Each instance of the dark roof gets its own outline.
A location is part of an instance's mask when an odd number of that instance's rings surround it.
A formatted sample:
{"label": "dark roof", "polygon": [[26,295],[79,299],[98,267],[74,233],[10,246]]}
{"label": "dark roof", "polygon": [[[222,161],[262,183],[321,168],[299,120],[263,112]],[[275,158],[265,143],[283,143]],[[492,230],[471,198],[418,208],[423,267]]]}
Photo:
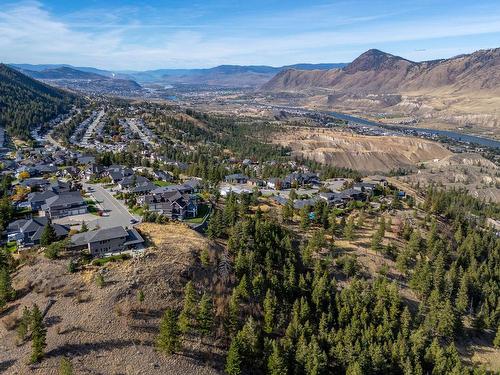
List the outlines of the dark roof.
{"label": "dark roof", "polygon": [[25,187],[34,187],[38,186],[49,185],[50,183],[46,179],[40,178],[29,178],[21,182],[21,185]]}
{"label": "dark roof", "polygon": [[148,182],[150,182],[150,180],[140,175],[132,175],[124,177],[120,182],[120,186],[133,186],[141,184]]}
{"label": "dark roof", "polygon": [[314,206],[314,205],[317,201],[318,200],[317,197],[313,198],[300,200],[296,200],[293,205],[295,209],[300,209],[307,206]]}
{"label": "dark roof", "polygon": [[[35,240],[40,239],[42,233],[44,229],[47,225],[49,221],[47,217],[35,217],[29,220],[23,219],[17,220],[9,224],[7,228],[8,232],[19,232],[26,233],[35,232],[30,239]],[[64,236],[68,234],[70,229],[66,226],[58,224],[52,224],[56,233],[58,237]]]}
{"label": "dark roof", "polygon": [[83,164],[87,164],[96,162],[95,161],[95,157],[93,156],[82,156],[77,159],[78,163]]}
{"label": "dark roof", "polygon": [[127,230],[128,235],[126,239],[125,246],[130,245],[132,245],[142,243],[144,242],[144,240],[137,230],[133,228]]}
{"label": "dark roof", "polygon": [[132,193],[147,193],[152,191],[156,189],[157,187],[156,185],[149,181],[147,181],[133,187],[130,191]]}
{"label": "dark roof", "polygon": [[52,197],[57,196],[57,194],[50,190],[46,190],[48,191],[30,193],[28,196],[27,201],[30,203],[47,201],[46,200]]}
{"label": "dark roof", "polygon": [[46,209],[55,206],[63,205],[80,204],[84,204],[84,201],[79,191],[75,191],[73,192],[67,192],[59,194],[46,200],[46,204],[42,205],[42,209]]}
{"label": "dark roof", "polygon": [[249,177],[240,173],[236,173],[238,174],[232,174],[225,176],[225,180],[227,181],[234,180],[248,180],[249,178]]}
{"label": "dark roof", "polygon": [[114,239],[122,237],[128,237],[128,232],[121,225],[116,227],[107,228],[76,234],[71,237],[71,242],[73,246],[78,246],[85,245],[89,243]]}

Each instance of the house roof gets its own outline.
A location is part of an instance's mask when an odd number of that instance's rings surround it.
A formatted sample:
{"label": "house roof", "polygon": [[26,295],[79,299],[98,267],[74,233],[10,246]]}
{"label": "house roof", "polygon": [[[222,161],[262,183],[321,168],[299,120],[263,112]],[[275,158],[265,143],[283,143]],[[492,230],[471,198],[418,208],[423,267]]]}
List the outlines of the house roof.
{"label": "house roof", "polygon": [[142,183],[150,182],[150,180],[140,175],[134,175],[136,174],[129,176],[125,177],[120,181],[120,185],[125,186],[134,185],[144,184]]}
{"label": "house roof", "polygon": [[225,179],[228,180],[237,180],[244,179],[248,180],[248,176],[245,175],[240,173],[236,173],[238,174],[232,174],[225,176]]}
{"label": "house roof", "polygon": [[149,181],[147,181],[137,185],[130,190],[133,193],[145,193],[150,192],[157,188],[157,186],[151,182]]}
{"label": "house roof", "polygon": [[57,194],[50,190],[46,190],[48,191],[30,193],[28,196],[27,200],[29,203],[42,202],[52,197],[57,196]]}
{"label": "house roof", "polygon": [[128,237],[128,232],[121,226],[107,228],[76,234],[71,237],[71,242],[73,246],[80,246],[101,241],[109,240],[124,237]]}
{"label": "house roof", "polygon": [[32,187],[46,185],[51,184],[46,179],[40,178],[29,178],[21,182],[21,185],[25,187]]}
{"label": "house roof", "polygon": [[44,210],[51,207],[65,205],[80,204],[84,204],[84,201],[79,191],[75,191],[73,192],[66,192],[47,199],[45,204],[42,207]]}
{"label": "house roof", "polygon": [[135,228],[130,228],[132,229],[127,230],[128,235],[126,241],[124,245],[132,245],[142,243],[145,241]]}
{"label": "house roof", "polygon": [[[9,224],[8,229],[7,227],[8,232],[15,232],[19,231],[23,233],[27,233],[36,232],[31,237],[32,240],[40,239],[42,233],[44,229],[47,225],[49,221],[47,217],[35,217],[29,220],[23,219],[17,220]],[[64,236],[68,234],[70,229],[66,226],[58,224],[53,224],[54,229],[58,237],[59,236]]]}

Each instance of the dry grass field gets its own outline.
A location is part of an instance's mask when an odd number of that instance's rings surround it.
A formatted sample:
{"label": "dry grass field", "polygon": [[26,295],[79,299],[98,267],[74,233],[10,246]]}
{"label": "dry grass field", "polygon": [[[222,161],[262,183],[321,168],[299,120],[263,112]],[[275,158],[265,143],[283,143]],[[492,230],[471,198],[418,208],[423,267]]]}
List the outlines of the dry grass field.
{"label": "dry grass field", "polygon": [[[215,341],[207,340],[203,343],[188,337],[183,342],[184,349],[178,354],[168,357],[156,352],[155,340],[161,315],[166,307],[179,307],[182,300],[182,290],[188,278],[198,274],[203,275],[203,271],[194,272],[200,268],[197,258],[201,248],[208,246],[205,240],[195,232],[179,224],[158,225],[154,224],[143,224],[140,228],[141,232],[156,244],[142,255],[132,259],[114,263],[107,263],[104,267],[89,266],[83,271],[71,274],[67,270],[68,259],[48,260],[41,255],[35,256],[15,273],[13,280],[20,297],[10,304],[0,315],[0,372],[7,374],[57,374],[61,358],[66,357],[71,360],[76,374],[216,374],[223,361],[222,352]],[[47,328],[47,340],[46,357],[39,365],[29,366],[28,362],[31,351],[30,342],[20,343],[14,325],[21,315],[24,306],[31,307],[35,302],[43,310],[51,298],[55,301],[45,317]],[[98,271],[103,275],[105,282],[102,288],[95,282]],[[145,298],[143,302],[138,301],[139,290],[143,291]],[[199,291],[203,282],[194,280]]]}

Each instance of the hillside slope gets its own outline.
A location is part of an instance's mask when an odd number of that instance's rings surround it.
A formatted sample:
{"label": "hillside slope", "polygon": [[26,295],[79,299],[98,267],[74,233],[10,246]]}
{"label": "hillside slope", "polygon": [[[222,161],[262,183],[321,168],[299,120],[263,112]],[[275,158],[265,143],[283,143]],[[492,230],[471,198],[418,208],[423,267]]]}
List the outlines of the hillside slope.
{"label": "hillside slope", "polygon": [[38,79],[106,79],[107,77],[95,73],[82,71],[68,67],[61,67],[57,68],[46,69],[41,71],[37,71],[23,70],[22,72],[27,75],[33,78]]}
{"label": "hillside slope", "polygon": [[472,133],[494,138],[500,138],[500,47],[442,60],[414,62],[376,50],[368,50],[344,68],[322,71],[287,70],[280,73],[261,87],[263,92],[297,92],[304,98],[299,105],[327,110],[334,110],[371,118],[387,123],[408,124],[431,128],[455,130]]}
{"label": "hillside slope", "polygon": [[279,90],[289,91],[306,89],[312,87],[327,88],[352,93],[399,93],[423,90],[432,90],[446,88],[451,91],[497,90],[500,83],[500,48],[488,50],[481,50],[469,55],[465,55],[443,60],[415,62],[374,49],[367,51],[342,69],[335,69],[323,71],[308,71],[289,69],[278,73],[274,78],[264,85],[261,89],[274,91]]}
{"label": "hillside slope", "polygon": [[341,132],[334,130],[302,128],[292,128],[285,129],[276,137],[275,142],[284,146],[290,147],[294,156],[316,161],[325,164],[354,169],[366,172],[388,172],[393,169],[402,168],[413,168],[419,163],[431,160],[444,158],[452,154],[446,149],[437,143],[416,138],[406,137],[374,136],[365,136]]}
{"label": "hillside slope", "polygon": [[10,134],[28,140],[31,127],[49,120],[57,115],[67,111],[76,98],[75,96],[61,90],[50,87],[0,63],[0,126],[5,127]]}
{"label": "hillside slope", "polygon": [[[68,259],[49,260],[39,255],[20,268],[13,276],[14,285],[21,296],[1,314],[0,339],[4,347],[0,354],[0,372],[12,374],[57,374],[61,358],[65,357],[71,359],[75,374],[216,374],[220,363],[213,363],[221,353],[213,343],[202,345],[195,340],[185,342],[185,353],[168,357],[158,352],[155,347],[160,318],[166,307],[180,309],[182,301],[180,296],[187,277],[193,273],[197,253],[208,246],[205,239],[193,231],[179,224],[158,225],[144,224],[157,242],[157,248],[148,249],[144,256],[117,263],[109,263],[103,267],[90,266],[84,271],[69,273],[67,269]],[[20,317],[24,306],[30,307],[35,303],[43,310],[50,298],[55,301],[45,317],[47,329],[47,343],[45,359],[40,365],[30,366],[28,362],[31,350],[29,341],[16,346],[19,341],[17,333],[9,324]],[[97,271],[103,275],[105,282],[102,288],[95,283]],[[144,292],[144,301],[139,302],[137,296],[139,290]],[[157,238],[156,233],[161,231],[163,237]],[[213,359],[209,359],[209,351]]]}

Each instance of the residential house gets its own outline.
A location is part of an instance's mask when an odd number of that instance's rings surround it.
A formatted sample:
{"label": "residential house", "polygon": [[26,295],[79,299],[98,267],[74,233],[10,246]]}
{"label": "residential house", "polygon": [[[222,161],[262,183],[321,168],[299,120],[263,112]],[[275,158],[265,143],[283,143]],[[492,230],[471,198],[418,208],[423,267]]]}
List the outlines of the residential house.
{"label": "residential house", "polygon": [[219,191],[221,195],[221,196],[225,197],[231,193],[238,194],[251,194],[252,190],[248,188],[244,187],[231,185],[224,184],[219,187]]}
{"label": "residential house", "polygon": [[96,163],[95,162],[95,157],[93,156],[81,156],[77,158],[77,163],[83,165],[87,165]]}
{"label": "residential house", "polygon": [[361,182],[353,185],[353,189],[358,191],[371,194],[372,193],[373,193],[377,186],[377,184],[373,183]]}
{"label": "residential house", "polygon": [[266,183],[267,187],[276,190],[288,189],[292,187],[291,186],[290,180],[278,178],[269,178]]}
{"label": "residential house", "polygon": [[71,192],[62,193],[52,197],[48,198],[42,206],[39,212],[40,216],[45,216],[51,219],[61,218],[68,216],[83,214],[87,212],[87,206],[82,197],[79,191]]}
{"label": "residential house", "polygon": [[294,201],[293,205],[294,209],[299,210],[303,208],[304,207],[311,207],[315,205],[318,200],[318,197],[312,197],[314,198],[304,199],[299,199]]}
{"label": "residential house", "polygon": [[285,197],[280,195],[275,195],[277,196],[272,196],[271,199],[275,201],[278,204],[282,205],[286,205],[288,202],[290,200]]}
{"label": "residential house", "polygon": [[201,179],[197,178],[192,178],[182,184],[182,189],[183,189],[185,193],[193,194],[199,192],[202,186],[202,182]]}
{"label": "residential house", "polygon": [[83,179],[87,181],[102,178],[102,177],[106,170],[105,169],[102,165],[96,164],[89,164],[83,170],[81,173],[82,180]]}
{"label": "residential house", "polygon": [[243,184],[247,183],[249,179],[248,176],[239,173],[237,174],[232,174],[225,176],[225,182],[230,183],[239,184]]}
{"label": "residential house", "polygon": [[174,177],[172,173],[168,171],[158,170],[153,170],[151,173],[154,178],[161,181],[169,182],[173,181]]}
{"label": "residential house", "polygon": [[317,174],[310,172],[294,172],[285,177],[285,180],[292,186],[317,185],[321,182]]}
{"label": "residential house", "polygon": [[381,186],[386,187],[388,186],[388,182],[386,177],[378,175],[374,175],[376,176],[370,176],[366,178],[363,179],[363,182],[373,183]]}
{"label": "residential house", "polygon": [[41,208],[43,204],[45,204],[47,199],[57,196],[57,194],[51,190],[46,190],[42,192],[33,192],[28,194],[27,201],[30,208],[34,211],[39,211]]}
{"label": "residential house", "polygon": [[44,189],[52,191],[57,194],[61,193],[68,192],[72,190],[72,185],[70,182],[60,181],[62,180],[57,180],[52,182]]}
{"label": "residential house", "polygon": [[72,166],[69,166],[59,171],[60,176],[71,179],[76,179],[78,178],[80,174],[80,170],[76,167]]}
{"label": "residential house", "polygon": [[106,176],[110,177],[113,183],[117,183],[126,177],[134,175],[133,174],[133,169],[122,166],[116,165],[114,165],[107,168],[106,173],[105,171]]}
{"label": "residential house", "polygon": [[58,170],[57,166],[52,164],[36,164],[34,168],[36,171],[36,175],[41,175],[41,176],[53,174],[57,172]]}
{"label": "residential house", "polygon": [[330,192],[322,192],[317,196],[325,201],[326,201],[329,206],[340,207],[344,205],[346,200],[346,196],[342,193]]}
{"label": "residential house", "polygon": [[128,191],[129,192],[136,195],[142,195],[151,193],[153,190],[157,189],[157,186],[153,183],[149,181],[146,181],[129,188]]}
{"label": "residential house", "polygon": [[42,178],[29,178],[25,180],[23,180],[20,184],[20,185],[31,190],[31,191],[40,190],[46,190],[47,186],[51,185],[49,184],[51,183],[47,180]]}
{"label": "residential house", "polygon": [[[30,219],[23,219],[17,220],[9,224],[7,228],[8,241],[17,241],[19,245],[28,247],[29,246],[33,246],[39,244],[43,232],[50,220],[46,217],[37,217]],[[52,224],[58,239],[61,239],[67,236],[70,230],[71,229],[67,226],[56,224]]]}
{"label": "residential house", "polygon": [[93,257],[102,257],[108,254],[118,253],[135,249],[143,248],[144,240],[135,228],[127,229],[121,226],[108,228],[95,230],[73,235],[70,242],[70,249],[75,251],[80,250],[87,250]]}
{"label": "residential house", "polygon": [[125,177],[118,182],[118,188],[122,191],[128,191],[134,187],[145,183],[151,183],[151,181],[145,177],[138,175],[134,174],[129,176]]}
{"label": "residential house", "polygon": [[366,194],[363,192],[359,190],[355,189],[348,189],[341,192],[343,199],[347,200],[351,200],[362,201],[366,200]]}
{"label": "residential house", "polygon": [[171,189],[169,190],[165,190],[161,193],[152,193],[138,198],[137,202],[142,205],[145,205],[149,211],[156,212],[166,216],[171,219],[181,220],[196,217],[198,212],[198,199],[195,195],[182,192],[178,190]]}

